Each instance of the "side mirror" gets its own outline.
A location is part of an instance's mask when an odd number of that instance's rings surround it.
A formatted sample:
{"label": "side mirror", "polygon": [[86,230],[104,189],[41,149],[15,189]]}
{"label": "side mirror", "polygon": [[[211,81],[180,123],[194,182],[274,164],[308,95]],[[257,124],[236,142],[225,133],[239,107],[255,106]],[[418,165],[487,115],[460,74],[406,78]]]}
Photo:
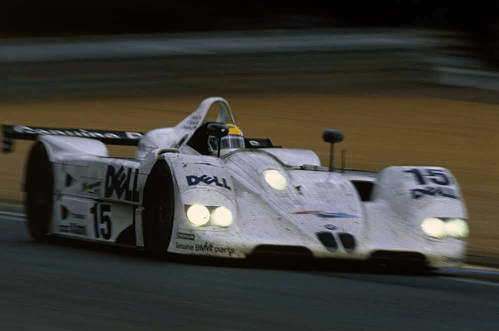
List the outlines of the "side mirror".
{"label": "side mirror", "polygon": [[325,129],[323,133],[323,140],[326,142],[331,144],[330,151],[329,171],[334,171],[334,144],[342,141],[344,137],[342,132],[338,130],[332,129]]}
{"label": "side mirror", "polygon": [[226,136],[229,132],[229,130],[227,126],[223,124],[219,123],[210,123],[209,125],[208,123],[206,130],[208,135],[210,136],[214,136],[218,138],[218,147],[217,156],[220,157],[220,148],[221,150],[220,138]]}
{"label": "side mirror", "polygon": [[328,143],[333,143],[331,144],[337,143],[342,141],[344,137],[342,132],[338,130],[332,129],[325,129],[323,133],[323,140]]}

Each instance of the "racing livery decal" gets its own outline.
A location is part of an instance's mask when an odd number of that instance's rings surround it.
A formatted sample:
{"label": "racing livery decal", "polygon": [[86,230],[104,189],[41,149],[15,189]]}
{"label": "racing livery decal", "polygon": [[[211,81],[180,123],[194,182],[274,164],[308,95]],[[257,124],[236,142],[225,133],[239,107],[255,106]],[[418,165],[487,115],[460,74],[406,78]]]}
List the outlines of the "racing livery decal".
{"label": "racing livery decal", "polygon": [[231,190],[231,187],[228,186],[225,178],[221,178],[222,182],[221,184],[217,176],[210,177],[205,174],[204,175],[197,177],[199,176],[191,175],[186,177],[187,182],[189,186],[193,186],[197,185],[201,182],[202,182],[208,185],[215,183],[215,185],[221,187]]}
{"label": "racing livery decal", "polygon": [[453,190],[449,188],[445,188],[433,187],[429,186],[423,189],[413,189],[411,190],[412,198],[417,199],[418,199],[426,195],[431,196],[440,196],[454,199],[458,199]]}
{"label": "racing livery decal", "polygon": [[345,213],[321,213],[315,215],[317,216],[324,219],[333,218],[358,218],[358,216],[353,215]]}
{"label": "racing livery decal", "polygon": [[111,206],[108,204],[100,204],[96,203],[90,208],[90,212],[93,216],[94,226],[94,232],[95,238],[99,238],[107,240],[111,239],[112,233],[112,219]]}
{"label": "racing livery decal", "polygon": [[116,170],[115,166],[109,165],[107,169],[105,188],[105,197],[108,198],[112,197],[114,191],[118,200],[122,198],[126,201],[137,202],[139,201],[139,192],[137,188],[137,185],[139,169],[127,168],[122,166]]}
{"label": "racing livery decal", "polygon": [[87,235],[86,227],[72,222],[73,223],[69,223],[69,225],[59,225],[59,231],[63,233],[67,233],[79,235]]}
{"label": "racing livery decal", "polygon": [[83,181],[81,191],[83,193],[95,195],[99,195],[100,193],[101,182],[99,179],[98,181],[88,183]]}
{"label": "racing livery decal", "polygon": [[179,232],[177,233],[177,237],[178,239],[191,240],[195,240],[195,236],[194,234]]}
{"label": "racing livery decal", "polygon": [[190,115],[188,122],[181,127],[182,129],[187,130],[194,130],[199,124],[199,123],[202,119],[202,117],[198,115],[192,115],[191,117]]}
{"label": "racing livery decal", "polygon": [[88,137],[86,138],[102,138],[125,139],[139,139],[142,137],[142,133],[136,132],[107,131],[97,130],[71,129],[65,129],[45,128],[22,126],[14,126],[13,129],[14,132],[20,134],[52,135],[59,136]]}
{"label": "racing livery decal", "polygon": [[417,199],[421,198],[425,196],[439,196],[454,199],[458,199],[457,195],[456,195],[454,190],[448,186],[452,185],[450,179],[444,170],[438,169],[424,169],[424,170],[417,168],[412,168],[403,172],[413,174],[413,179],[416,181],[417,185],[423,185],[432,184],[446,187],[428,186],[424,188],[417,188],[411,189],[411,195],[413,199]]}
{"label": "racing livery decal", "polygon": [[175,242],[175,248],[178,249],[193,251],[215,253],[223,254],[227,254],[230,256],[234,255],[235,249],[231,247],[223,247],[217,246],[212,243],[207,242],[203,244],[186,244],[178,242]]}

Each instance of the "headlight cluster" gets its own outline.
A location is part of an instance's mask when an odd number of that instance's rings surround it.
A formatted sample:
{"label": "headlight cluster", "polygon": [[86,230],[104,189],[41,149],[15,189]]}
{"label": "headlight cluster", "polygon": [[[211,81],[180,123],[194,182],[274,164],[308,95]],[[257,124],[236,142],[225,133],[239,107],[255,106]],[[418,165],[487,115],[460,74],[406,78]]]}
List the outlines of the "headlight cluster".
{"label": "headlight cluster", "polygon": [[463,219],[457,218],[444,219],[438,218],[428,218],[423,221],[421,225],[423,231],[428,235],[435,238],[444,238],[448,237],[459,238],[466,238],[469,234],[469,230],[467,222]]}
{"label": "headlight cluster", "polygon": [[285,177],[279,170],[275,169],[267,169],[262,172],[262,174],[267,184],[274,189],[279,191],[283,191],[287,189],[288,186],[287,181]]}
{"label": "headlight cluster", "polygon": [[187,219],[194,225],[199,227],[208,225],[209,222],[212,225],[222,227],[227,227],[231,225],[233,221],[233,217],[231,211],[225,207],[221,206],[206,206],[198,204],[193,205],[186,205],[186,211]]}

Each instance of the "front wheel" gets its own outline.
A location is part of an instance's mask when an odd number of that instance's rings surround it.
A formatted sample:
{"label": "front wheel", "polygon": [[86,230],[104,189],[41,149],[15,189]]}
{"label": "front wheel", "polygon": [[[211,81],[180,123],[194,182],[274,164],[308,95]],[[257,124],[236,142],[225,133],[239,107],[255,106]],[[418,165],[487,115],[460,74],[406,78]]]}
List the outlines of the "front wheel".
{"label": "front wheel", "polygon": [[25,182],[25,202],[27,213],[27,227],[30,235],[34,241],[46,241],[52,215],[53,193],[54,189],[52,165],[49,159],[47,151],[42,142],[36,142],[30,151],[27,163]]}
{"label": "front wheel", "polygon": [[174,191],[172,175],[168,165],[163,161],[159,161],[153,168],[148,178],[144,192],[144,215],[143,228],[145,248],[155,257],[165,257],[171,240],[174,215]]}

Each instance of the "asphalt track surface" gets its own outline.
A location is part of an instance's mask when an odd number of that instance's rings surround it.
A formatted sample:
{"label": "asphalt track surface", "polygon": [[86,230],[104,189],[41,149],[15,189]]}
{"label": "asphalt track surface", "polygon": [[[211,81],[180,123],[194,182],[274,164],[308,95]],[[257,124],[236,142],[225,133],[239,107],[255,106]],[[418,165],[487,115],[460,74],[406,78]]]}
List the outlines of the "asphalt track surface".
{"label": "asphalt track surface", "polygon": [[[321,265],[280,265],[271,267],[266,263],[251,265],[212,261],[205,263],[189,260],[160,261],[152,259],[141,253],[125,249],[115,249],[99,245],[84,245],[60,240],[47,244],[36,244],[29,239],[23,217],[4,214],[0,219],[0,294],[0,330],[242,330],[499,330],[499,284],[487,279],[476,279],[479,270],[451,270],[425,275],[415,275],[361,271]],[[497,276],[496,272],[482,271],[489,274]]]}

